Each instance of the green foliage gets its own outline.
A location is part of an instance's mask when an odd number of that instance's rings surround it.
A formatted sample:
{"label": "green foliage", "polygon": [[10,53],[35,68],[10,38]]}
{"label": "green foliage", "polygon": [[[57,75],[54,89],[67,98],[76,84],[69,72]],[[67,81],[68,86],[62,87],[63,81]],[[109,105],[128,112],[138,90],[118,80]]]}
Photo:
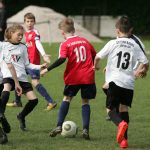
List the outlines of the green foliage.
{"label": "green foliage", "polygon": [[[82,127],[81,110],[81,99],[79,93],[73,100],[66,120],[71,120],[75,122],[79,127],[79,131],[76,138],[64,138],[59,135],[54,138],[48,136],[49,131],[56,126],[57,116],[58,112],[63,96],[63,90],[64,86],[63,81],[63,72],[65,68],[65,64],[48,73],[45,77],[41,78],[41,82],[46,87],[53,98],[58,101],[58,107],[50,112],[43,111],[46,107],[46,103],[44,99],[37,93],[36,93],[39,99],[39,103],[35,110],[26,118],[28,132],[24,132],[20,131],[18,123],[16,116],[23,108],[11,108],[7,107],[6,115],[11,125],[12,129],[11,133],[8,136],[9,140],[8,144],[4,145],[0,145],[0,150],[85,150],[119,150],[119,146],[116,142],[116,135],[117,129],[115,125],[111,122],[105,120],[106,113],[105,106],[105,96],[101,88],[104,82],[104,74],[100,71],[96,72],[97,96],[95,100],[91,100],[91,118],[90,131],[91,141],[85,141],[81,136]],[[148,150],[150,146],[150,139],[149,116],[150,94],[149,89],[150,76],[149,72],[147,78],[142,80],[142,79],[136,81],[135,92],[132,108],[130,110],[129,140],[129,146],[128,150]],[[57,59],[58,55],[59,44],[52,44],[50,48],[47,44],[43,44],[48,54],[51,54],[52,63]],[[103,40],[103,43],[95,43],[94,46],[98,52],[102,46],[109,40]],[[145,40],[146,48],[150,50],[150,42],[146,41]],[[14,99],[14,92],[11,93],[10,101]],[[24,106],[26,102],[26,99],[23,95],[22,100]],[[106,62],[105,59],[102,64],[102,68],[105,66]]]}

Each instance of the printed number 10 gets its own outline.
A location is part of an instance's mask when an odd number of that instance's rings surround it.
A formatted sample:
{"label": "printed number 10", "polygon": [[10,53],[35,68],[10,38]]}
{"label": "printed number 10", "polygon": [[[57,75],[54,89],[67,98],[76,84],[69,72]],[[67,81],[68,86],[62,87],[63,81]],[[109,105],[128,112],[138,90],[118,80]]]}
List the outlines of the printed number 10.
{"label": "printed number 10", "polygon": [[76,55],[76,62],[82,61],[83,63],[86,59],[86,48],[83,46],[78,47],[80,48],[75,48],[74,51]]}

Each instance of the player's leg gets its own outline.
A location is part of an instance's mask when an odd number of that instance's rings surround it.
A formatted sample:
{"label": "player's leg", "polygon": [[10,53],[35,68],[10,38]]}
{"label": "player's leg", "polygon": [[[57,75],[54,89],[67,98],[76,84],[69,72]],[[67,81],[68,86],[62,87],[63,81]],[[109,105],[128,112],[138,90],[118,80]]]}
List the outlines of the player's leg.
{"label": "player's leg", "polygon": [[7,106],[14,107],[22,107],[21,96],[18,96],[15,90],[15,100],[9,103],[8,101]]}
{"label": "player's leg", "polygon": [[[119,112],[120,110],[120,117],[126,122],[127,122],[129,128],[129,116],[128,107],[131,107],[133,96],[134,93],[133,90],[127,89],[124,91],[123,97],[121,101],[120,107]],[[124,138],[120,144],[120,147],[123,148],[127,148],[128,146],[128,127],[124,135]]]}
{"label": "player's leg", "polygon": [[32,111],[38,103],[38,99],[35,94],[33,90],[32,85],[30,83],[26,82],[27,83],[20,83],[21,87],[22,87],[23,91],[26,95],[26,96],[28,99],[28,101],[21,112],[17,115],[17,119],[19,120],[21,130],[24,131],[26,131],[26,128],[25,117],[32,112]]}
{"label": "player's leg", "polygon": [[115,125],[118,126],[117,140],[119,144],[122,140],[123,140],[125,132],[128,126],[127,122],[126,122],[122,119],[118,113],[117,111],[116,113],[116,108],[117,108],[121,101],[122,96],[124,93],[124,89],[118,86],[113,82],[110,82],[109,85],[108,91],[107,95],[108,93],[108,99],[109,103],[108,110],[109,108],[108,114],[110,117],[110,118]]}
{"label": "player's leg", "polygon": [[82,105],[82,113],[83,129],[83,133],[82,131],[83,138],[87,139],[88,141],[90,138],[89,133],[90,117],[91,110],[90,108],[89,101],[90,99],[94,99],[96,96],[96,88],[95,84],[91,84],[87,85],[81,85],[81,89]]}
{"label": "player's leg", "polygon": [[49,111],[56,107],[57,105],[57,103],[53,101],[52,97],[51,97],[45,87],[39,82],[40,78],[40,72],[41,71],[37,70],[28,69],[27,71],[30,75],[32,79],[31,82],[32,80],[32,84],[42,97],[44,97],[47,102],[48,106],[47,106],[46,110]]}
{"label": "player's leg", "polygon": [[[127,123],[129,127],[129,119],[128,106],[120,104],[120,111],[119,109],[120,113],[120,117],[126,122],[127,122]],[[128,146],[128,127],[127,130],[125,132],[124,137],[120,144],[120,147],[123,148],[127,148]]]}
{"label": "player's leg", "polygon": [[58,116],[57,127],[51,131],[49,135],[52,137],[54,137],[58,134],[61,133],[62,125],[64,121],[66,116],[67,116],[69,109],[70,103],[72,99],[77,93],[79,91],[79,87],[78,86],[70,85],[66,85],[64,89],[64,97],[60,107]]}
{"label": "player's leg", "polygon": [[47,108],[45,109],[48,111],[49,111],[56,107],[57,105],[57,103],[53,101],[52,97],[50,96],[46,89],[39,81],[39,79],[32,79],[32,84],[35,88],[40,94],[43,98],[44,97],[48,104]]}
{"label": "player's leg", "polygon": [[2,91],[0,103],[0,122],[2,125],[2,129],[3,127],[4,132],[9,133],[11,130],[10,124],[8,122],[4,114],[5,113],[6,105],[6,104],[8,101],[10,93],[11,90],[14,89],[15,85],[14,87],[14,81],[12,79],[6,78],[4,80],[3,78],[4,86],[3,91]]}

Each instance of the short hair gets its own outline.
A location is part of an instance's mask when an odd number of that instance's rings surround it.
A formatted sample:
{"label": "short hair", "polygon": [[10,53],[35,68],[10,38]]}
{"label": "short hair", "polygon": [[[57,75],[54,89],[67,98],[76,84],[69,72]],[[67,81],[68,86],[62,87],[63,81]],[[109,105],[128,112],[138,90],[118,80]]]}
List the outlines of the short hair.
{"label": "short hair", "polygon": [[24,16],[24,23],[26,19],[34,19],[32,20],[36,21],[35,18],[34,14],[30,13],[26,13]]}
{"label": "short hair", "polygon": [[60,22],[58,26],[59,28],[60,29],[64,31],[66,33],[68,33],[75,32],[74,23],[74,21],[70,18],[66,18],[64,19]]}
{"label": "short hair", "polygon": [[122,33],[129,33],[133,28],[132,22],[131,21],[129,17],[127,16],[121,16],[117,21],[115,27],[117,28],[115,29],[119,29]]}
{"label": "short hair", "polygon": [[11,33],[14,33],[18,30],[20,30],[24,31],[23,25],[22,27],[20,24],[13,24],[12,26],[8,27],[5,31],[5,38],[9,41],[11,38]]}

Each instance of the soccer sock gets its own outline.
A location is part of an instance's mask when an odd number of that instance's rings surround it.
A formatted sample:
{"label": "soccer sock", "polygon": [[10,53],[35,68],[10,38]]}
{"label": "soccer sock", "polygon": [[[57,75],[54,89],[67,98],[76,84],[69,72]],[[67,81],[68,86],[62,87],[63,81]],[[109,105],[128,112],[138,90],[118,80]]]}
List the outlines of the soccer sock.
{"label": "soccer sock", "polygon": [[20,103],[21,101],[21,96],[18,96],[16,90],[15,92],[15,101],[16,103]]}
{"label": "soccer sock", "polygon": [[[123,120],[129,124],[129,113],[127,112],[122,112],[121,111],[120,116]],[[127,129],[124,136],[126,140],[127,138],[128,140],[128,134],[127,136],[128,129]]]}
{"label": "soccer sock", "polygon": [[25,118],[25,116],[27,116],[31,111],[32,113],[32,111],[34,108],[38,103],[38,99],[33,99],[35,100],[29,100],[25,106],[22,111],[19,115],[22,117],[20,118]]}
{"label": "soccer sock", "polygon": [[63,123],[68,112],[70,104],[68,101],[63,101],[60,107],[58,117],[58,121],[57,126],[62,126]]}
{"label": "soccer sock", "polygon": [[1,95],[1,99],[0,108],[0,112],[3,113],[5,112],[6,105],[9,99],[10,93],[9,91],[3,91]]}
{"label": "soccer sock", "polygon": [[42,84],[39,84],[35,87],[36,89],[48,102],[49,103],[53,103],[53,100],[50,96],[47,91],[43,86]]}
{"label": "soccer sock", "polygon": [[82,105],[82,113],[83,125],[83,129],[85,129],[89,130],[90,118],[90,114],[91,110],[90,109],[90,105],[88,104],[84,104],[86,105]]}
{"label": "soccer sock", "polygon": [[114,108],[113,110],[112,110],[107,114],[111,117],[110,118],[113,122],[115,125],[116,123],[117,127],[122,120],[119,115]]}

